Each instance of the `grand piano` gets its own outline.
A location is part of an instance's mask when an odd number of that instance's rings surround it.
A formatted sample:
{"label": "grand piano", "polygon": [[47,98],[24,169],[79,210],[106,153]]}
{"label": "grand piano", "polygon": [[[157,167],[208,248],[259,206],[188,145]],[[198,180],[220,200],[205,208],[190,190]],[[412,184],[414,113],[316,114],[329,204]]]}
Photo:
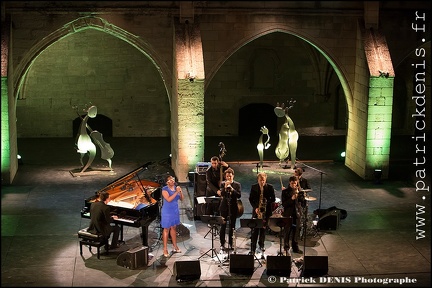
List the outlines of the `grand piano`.
{"label": "grand piano", "polygon": [[159,206],[161,194],[161,180],[157,181],[152,181],[143,179],[150,164],[149,162],[114,181],[95,193],[95,195],[85,199],[85,205],[81,211],[81,218],[90,218],[90,207],[92,203],[98,200],[98,196],[100,192],[105,191],[110,194],[110,202],[106,205],[110,206],[111,214],[119,217],[114,222],[120,225],[121,229],[121,240],[123,240],[123,225],[132,227],[143,228],[141,233],[143,246],[148,246],[148,227],[159,215]]}

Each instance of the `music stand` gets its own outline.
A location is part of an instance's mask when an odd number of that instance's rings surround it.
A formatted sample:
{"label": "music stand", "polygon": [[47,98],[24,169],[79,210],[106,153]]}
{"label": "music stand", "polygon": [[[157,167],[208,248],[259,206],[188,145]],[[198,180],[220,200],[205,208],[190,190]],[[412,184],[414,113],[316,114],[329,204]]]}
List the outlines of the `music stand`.
{"label": "music stand", "polygon": [[291,218],[285,217],[270,217],[269,220],[269,226],[278,226],[280,230],[279,231],[280,249],[277,255],[278,256],[283,256],[282,249],[282,237],[284,228],[291,220],[292,222]]}
{"label": "music stand", "polygon": [[[252,218],[250,219],[240,219],[240,223],[241,227],[246,228],[250,228],[252,234],[252,230],[256,228],[257,229],[263,228],[263,219]],[[254,257],[258,262],[259,263],[259,267],[262,267],[262,265],[260,261],[256,256],[255,253],[253,253]]]}
{"label": "music stand", "polygon": [[[221,197],[211,196],[209,197],[205,197],[205,201],[207,205],[213,205],[219,203],[220,203]],[[217,227],[216,229],[216,225],[212,225],[208,232],[205,234],[204,238],[206,238],[209,233],[212,233],[212,241],[215,235],[216,237],[218,233],[219,233]],[[209,214],[208,216],[210,216]]]}
{"label": "music stand", "polygon": [[[224,223],[224,220],[222,216],[202,215],[201,218],[202,222],[209,224],[212,226],[210,231],[212,232],[212,242],[211,249],[208,250],[199,257],[198,260],[204,256],[206,255],[212,258],[214,258],[214,256],[215,254],[217,258],[221,265],[222,263],[222,262],[218,256],[214,247],[214,242],[213,227],[218,224],[220,225]],[[210,255],[208,254],[211,250],[212,254]]]}

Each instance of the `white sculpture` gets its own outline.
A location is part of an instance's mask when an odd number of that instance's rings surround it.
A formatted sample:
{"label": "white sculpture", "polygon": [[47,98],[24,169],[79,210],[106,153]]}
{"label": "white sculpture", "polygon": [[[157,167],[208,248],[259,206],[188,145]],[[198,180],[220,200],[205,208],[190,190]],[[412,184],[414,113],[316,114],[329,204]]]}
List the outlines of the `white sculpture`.
{"label": "white sculpture", "polygon": [[[269,143],[270,137],[268,133],[268,128],[265,127],[267,126],[264,126],[260,128],[260,132],[262,132],[262,134],[260,136],[259,141],[257,147],[258,152],[260,160],[259,165],[259,166],[261,169],[263,165],[263,161],[264,149],[268,149],[269,148],[271,144]],[[267,137],[267,139],[264,144],[263,140],[263,136],[266,135]]]}
{"label": "white sculpture", "polygon": [[285,123],[281,127],[279,134],[279,141],[277,146],[275,150],[276,155],[280,161],[281,166],[285,159],[287,159],[290,154],[291,164],[291,169],[295,169],[296,157],[297,144],[299,136],[297,131],[296,131],[294,123],[288,114],[289,109],[291,109],[296,101],[291,99],[287,108],[283,102],[280,106],[278,102],[274,110],[277,117],[285,117]]}

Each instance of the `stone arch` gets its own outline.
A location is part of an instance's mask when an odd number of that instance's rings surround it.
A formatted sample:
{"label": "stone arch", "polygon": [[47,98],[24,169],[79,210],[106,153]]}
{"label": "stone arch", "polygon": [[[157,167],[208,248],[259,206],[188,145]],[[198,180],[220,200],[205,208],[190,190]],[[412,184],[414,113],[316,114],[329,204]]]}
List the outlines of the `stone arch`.
{"label": "stone arch", "polygon": [[169,88],[171,87],[172,77],[166,64],[157,55],[156,51],[148,44],[140,38],[118,27],[104,19],[99,17],[89,16],[79,18],[64,25],[59,29],[53,32],[33,46],[28,53],[24,56],[22,61],[15,71],[14,78],[14,98],[18,99],[20,92],[20,90],[25,81],[25,77],[36,59],[44,50],[59,40],[80,31],[87,29],[94,29],[109,34],[126,42],[134,47],[145,55],[156,67],[164,83],[171,109],[171,91]]}
{"label": "stone arch", "polygon": [[206,76],[206,89],[209,84],[220,68],[229,57],[230,57],[243,46],[258,38],[268,34],[278,32],[290,34],[299,38],[308,43],[317,49],[329,62],[332,66],[338,76],[343,88],[344,93],[346,98],[348,111],[351,111],[353,100],[353,89],[349,85],[346,75],[348,74],[340,63],[336,59],[331,52],[324,48],[325,46],[317,39],[305,33],[300,33],[290,30],[289,27],[283,26],[275,26],[269,28],[263,29],[255,32],[254,34],[246,36],[233,45],[231,49],[219,59],[212,69]]}
{"label": "stone arch", "polygon": [[[350,87],[350,83],[348,81],[349,77],[345,67],[339,63],[340,59],[332,55],[331,48],[326,47],[323,43],[321,43],[319,38],[313,37],[303,31],[299,32],[295,31],[291,28],[284,25],[277,25],[277,24],[269,28],[263,28],[245,36],[234,44],[230,50],[219,59],[206,76],[206,87],[211,80],[224,63],[230,57],[242,47],[254,40],[268,34],[277,32],[290,34],[308,43],[312,46],[329,62],[337,76],[341,84],[341,90],[344,94],[346,102],[347,116],[346,121],[349,127],[353,120],[354,102],[354,87]],[[345,146],[348,151],[352,147],[347,145],[352,137],[348,127]]]}

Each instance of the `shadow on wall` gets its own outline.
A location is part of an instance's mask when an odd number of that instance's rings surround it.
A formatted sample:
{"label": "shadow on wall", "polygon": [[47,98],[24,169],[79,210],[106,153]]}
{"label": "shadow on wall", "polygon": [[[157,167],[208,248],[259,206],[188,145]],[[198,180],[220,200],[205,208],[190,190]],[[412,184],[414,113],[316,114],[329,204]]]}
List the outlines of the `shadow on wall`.
{"label": "shadow on wall", "polygon": [[260,131],[261,127],[266,126],[269,131],[270,138],[277,137],[279,131],[279,127],[277,127],[278,119],[274,111],[275,106],[265,103],[251,103],[239,109],[239,122],[238,133],[240,137],[249,136],[256,136],[255,138],[258,140],[261,133]]}
{"label": "shadow on wall", "polygon": [[[88,126],[93,130],[95,130],[103,134],[104,137],[112,137],[113,133],[112,119],[102,114],[98,114],[95,118],[89,118],[87,122]],[[72,124],[73,137],[77,136],[82,120],[85,116],[86,115],[81,115],[82,118],[78,117],[74,119]]]}

